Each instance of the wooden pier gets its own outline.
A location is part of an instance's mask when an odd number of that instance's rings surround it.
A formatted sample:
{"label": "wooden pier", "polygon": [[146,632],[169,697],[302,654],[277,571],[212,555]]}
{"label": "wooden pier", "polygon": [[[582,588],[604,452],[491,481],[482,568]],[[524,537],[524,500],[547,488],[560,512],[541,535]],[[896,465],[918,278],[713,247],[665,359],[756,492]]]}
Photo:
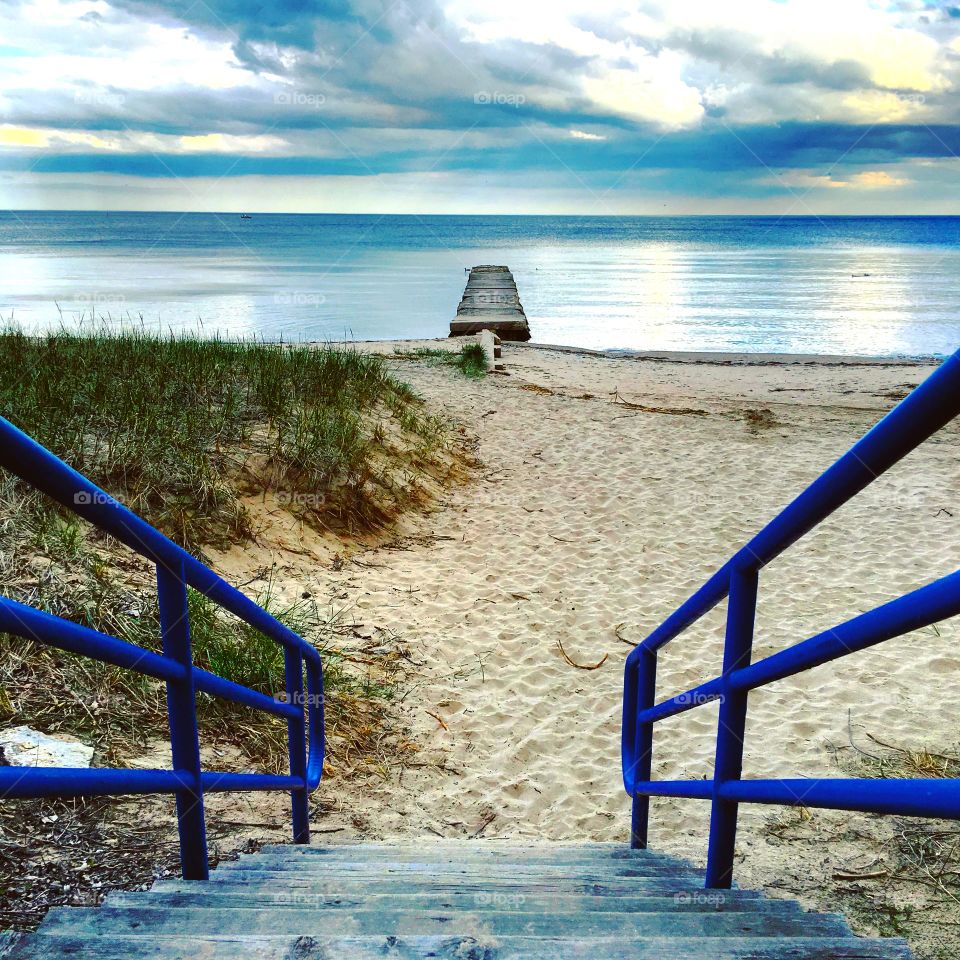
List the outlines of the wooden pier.
{"label": "wooden pier", "polygon": [[451,322],[450,337],[475,334],[489,329],[504,341],[528,341],[531,337],[529,326],[518,293],[514,277],[507,266],[479,265],[470,269],[468,280],[455,317]]}

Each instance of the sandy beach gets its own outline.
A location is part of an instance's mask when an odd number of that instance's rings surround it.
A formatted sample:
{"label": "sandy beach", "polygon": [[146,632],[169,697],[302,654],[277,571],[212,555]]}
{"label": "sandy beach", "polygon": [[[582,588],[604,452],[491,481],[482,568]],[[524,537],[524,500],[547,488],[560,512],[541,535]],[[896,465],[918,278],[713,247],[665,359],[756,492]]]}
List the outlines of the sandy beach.
{"label": "sandy beach", "polygon": [[[352,612],[356,650],[369,649],[380,638],[401,638],[416,669],[398,709],[419,748],[420,765],[346,784],[334,775],[320,787],[336,838],[417,836],[618,840],[627,838],[630,806],[621,784],[619,746],[623,664],[629,650],[705,580],[723,561],[933,369],[932,363],[773,357],[612,357],[538,347],[503,345],[508,374],[475,381],[412,359],[396,359],[397,371],[435,408],[458,422],[481,463],[472,479],[448,492],[428,515],[409,517],[388,545],[354,552],[338,571],[329,542],[305,543],[305,555],[271,554],[288,592],[304,590]],[[771,653],[955,569],[960,437],[954,425],[917,451],[762,573],[755,655]],[[938,751],[953,747],[960,693],[956,630],[949,622],[770,687],[752,696],[744,776],[852,776],[861,750],[877,751],[868,734],[897,747]],[[882,847],[890,822],[855,815],[743,807],[738,845],[738,881],[818,897],[818,878],[865,867]],[[706,706],[657,726],[654,771],[658,779],[710,776],[717,708]],[[669,646],[660,656],[659,696],[678,693],[719,672],[724,614],[722,606]],[[704,862],[709,807],[697,801],[657,800],[653,806],[650,845]],[[810,843],[785,847],[782,831],[796,826]],[[252,574],[233,556],[224,559],[237,579]],[[359,347],[392,354],[397,345],[378,343]]]}

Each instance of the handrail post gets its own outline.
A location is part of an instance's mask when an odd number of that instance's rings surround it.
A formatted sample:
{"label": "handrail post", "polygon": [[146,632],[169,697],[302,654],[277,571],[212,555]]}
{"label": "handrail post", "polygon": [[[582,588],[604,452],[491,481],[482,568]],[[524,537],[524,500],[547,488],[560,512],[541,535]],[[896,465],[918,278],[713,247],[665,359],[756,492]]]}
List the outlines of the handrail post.
{"label": "handrail post", "polygon": [[182,664],[186,669],[183,679],[167,681],[167,704],[173,768],[190,776],[192,785],[176,792],[176,799],[182,875],[185,880],[206,880],[209,876],[199,742],[186,586],[182,561],[175,570],[161,563],[157,565],[158,602],[164,655]]}
{"label": "handrail post", "polygon": [[294,844],[310,844],[309,801],[307,790],[307,769],[305,712],[308,705],[304,694],[302,653],[297,649],[286,647],[284,652],[285,678],[287,701],[300,708],[297,717],[289,717],[287,721],[288,731],[288,750],[291,776],[300,778],[304,786],[291,790],[293,833]]}
{"label": "handrail post", "polygon": [[719,789],[724,783],[741,778],[748,695],[746,691],[732,691],[726,681],[733,670],[749,665],[751,656],[757,596],[758,576],[756,567],[746,568],[734,567],[731,572],[728,602],[723,667],[724,686],[719,712],[713,787],[708,857],[705,884],[706,888],[727,888],[731,887],[738,811],[738,802],[721,799]]}
{"label": "handrail post", "polygon": [[[637,712],[651,708],[655,702],[657,658],[657,651],[643,648],[637,662]],[[650,781],[652,772],[653,722],[636,723],[635,743],[636,747],[635,780]],[[630,846],[634,849],[643,849],[647,848],[650,796],[634,793],[632,803]]]}

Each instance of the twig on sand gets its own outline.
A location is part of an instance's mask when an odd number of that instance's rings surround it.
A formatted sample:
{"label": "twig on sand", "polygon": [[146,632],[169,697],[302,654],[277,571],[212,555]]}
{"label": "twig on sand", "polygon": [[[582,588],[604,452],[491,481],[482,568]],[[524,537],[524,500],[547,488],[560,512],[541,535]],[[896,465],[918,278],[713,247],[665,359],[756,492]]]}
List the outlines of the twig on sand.
{"label": "twig on sand", "polygon": [[877,871],[864,873],[837,872],[832,875],[832,879],[843,881],[855,881],[886,878],[890,875],[888,870]]}
{"label": "twig on sand", "polygon": [[624,628],[626,624],[622,622],[614,625],[614,633],[617,639],[626,644],[634,648],[637,644],[623,636],[621,632],[622,628]]}
{"label": "twig on sand", "polygon": [[395,765],[405,769],[409,768],[414,769],[436,769],[446,773],[451,773],[459,776],[463,776],[463,771],[457,768],[449,766],[443,761],[438,762],[400,762]]}
{"label": "twig on sand", "polygon": [[882,758],[874,754],[872,754],[862,749],[855,744],[853,739],[852,724],[852,711],[848,708],[848,739],[850,746],[856,753],[874,760],[882,761]]}
{"label": "twig on sand", "polygon": [[441,716],[431,711],[427,710],[426,713],[437,721],[438,723],[445,731],[449,731],[449,727]]}
{"label": "twig on sand", "polygon": [[469,839],[475,839],[481,835],[486,829],[496,818],[496,813],[489,810],[480,826],[473,834],[471,834]]}
{"label": "twig on sand", "polygon": [[608,658],[609,654],[604,654],[601,660],[594,664],[582,664],[575,661],[568,655],[564,649],[561,641],[557,637],[557,645],[565,661],[576,668],[584,670],[596,670],[604,664]]}
{"label": "twig on sand", "polygon": [[674,408],[646,405],[628,401],[619,394],[619,390],[615,389],[611,395],[613,405],[644,413],[655,413],[679,415],[707,415],[709,411],[699,408],[680,407]]}

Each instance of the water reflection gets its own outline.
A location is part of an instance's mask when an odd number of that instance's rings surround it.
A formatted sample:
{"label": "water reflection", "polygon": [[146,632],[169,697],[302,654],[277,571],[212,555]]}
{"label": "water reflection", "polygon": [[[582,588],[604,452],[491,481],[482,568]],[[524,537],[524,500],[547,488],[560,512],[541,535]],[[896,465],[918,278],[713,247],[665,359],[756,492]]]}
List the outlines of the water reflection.
{"label": "water reflection", "polygon": [[677,239],[608,242],[553,235],[534,242],[513,222],[503,228],[503,242],[472,246],[443,218],[435,218],[430,230],[400,241],[357,226],[355,243],[337,242],[341,233],[315,227],[298,238],[279,226],[270,238],[230,245],[222,238],[204,243],[202,230],[178,247],[157,242],[139,245],[135,233],[120,242],[97,241],[0,244],[0,263],[4,278],[0,311],[28,329],[42,330],[102,317],[108,323],[139,323],[154,329],[202,329],[228,336],[331,340],[445,336],[463,287],[465,267],[478,263],[507,263],[513,268],[535,340],[597,348],[907,354],[952,352],[960,340],[960,248],[948,245],[787,244],[717,242],[728,235],[712,225],[711,243],[700,243],[689,224]]}

